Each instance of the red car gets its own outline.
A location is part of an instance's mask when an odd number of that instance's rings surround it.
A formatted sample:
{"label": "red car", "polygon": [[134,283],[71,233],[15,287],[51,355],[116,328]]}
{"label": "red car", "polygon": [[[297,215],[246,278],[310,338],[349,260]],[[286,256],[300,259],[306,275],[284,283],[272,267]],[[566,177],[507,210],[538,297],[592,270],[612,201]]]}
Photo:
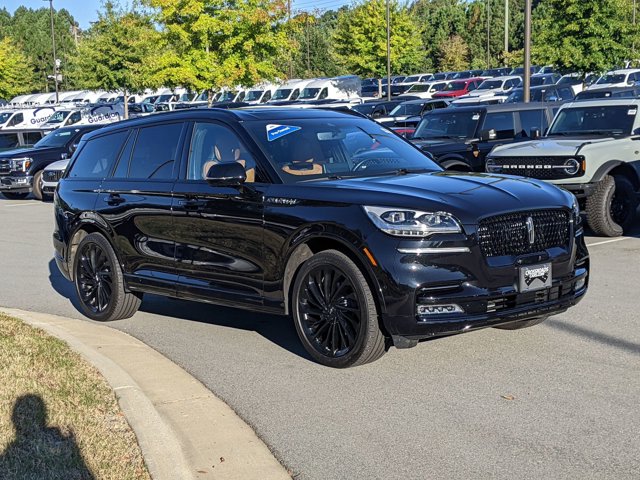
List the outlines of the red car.
{"label": "red car", "polygon": [[464,79],[451,81],[444,89],[439,92],[433,94],[432,98],[453,98],[462,96],[476,89],[486,78],[476,77],[474,78]]}

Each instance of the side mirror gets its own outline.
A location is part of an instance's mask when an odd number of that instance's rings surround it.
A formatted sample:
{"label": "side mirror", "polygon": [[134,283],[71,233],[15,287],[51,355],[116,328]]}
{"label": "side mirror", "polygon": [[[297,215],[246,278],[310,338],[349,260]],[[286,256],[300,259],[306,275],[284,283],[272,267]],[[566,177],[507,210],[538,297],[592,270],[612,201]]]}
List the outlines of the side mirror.
{"label": "side mirror", "polygon": [[635,85],[635,81],[633,80],[629,80],[628,79],[627,84],[631,86]]}
{"label": "side mirror", "polygon": [[530,131],[530,139],[535,140],[540,138],[541,136],[541,132],[539,128],[535,127],[532,127]]}
{"label": "side mirror", "polygon": [[205,179],[210,185],[219,186],[238,186],[243,184],[246,180],[246,172],[244,167],[238,162],[226,162],[224,163],[217,163],[211,166],[208,171]]}
{"label": "side mirror", "polygon": [[481,130],[479,133],[479,140],[483,142],[484,142],[497,139],[497,134],[494,128],[489,130]]}

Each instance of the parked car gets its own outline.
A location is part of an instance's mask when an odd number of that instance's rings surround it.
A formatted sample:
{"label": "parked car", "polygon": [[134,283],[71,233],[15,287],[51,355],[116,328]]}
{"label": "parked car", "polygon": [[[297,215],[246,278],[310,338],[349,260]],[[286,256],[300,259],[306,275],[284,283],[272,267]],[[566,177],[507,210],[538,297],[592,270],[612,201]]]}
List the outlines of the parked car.
{"label": "parked car", "polygon": [[[524,67],[516,67],[511,70],[508,75],[515,76],[513,75],[522,77],[524,75],[525,71]],[[530,75],[534,75],[539,72],[540,68],[539,66],[531,66],[530,69]]]}
{"label": "parked car", "polygon": [[413,85],[420,84],[424,84],[428,82],[433,79],[433,74],[429,73],[424,73],[408,76],[404,80],[391,85],[391,92],[393,96],[401,95],[407,92]]}
{"label": "parked car", "polygon": [[569,86],[573,89],[574,95],[576,95],[585,89],[585,77],[578,73],[568,73],[570,74],[563,75],[557,83],[557,86],[563,86],[561,87]]}
{"label": "parked car", "polygon": [[530,86],[532,87],[544,85],[554,85],[562,78],[560,74],[554,73],[541,73],[530,76]]}
{"label": "parked car", "polygon": [[457,72],[440,72],[434,74],[432,80],[436,80],[440,81],[447,80],[452,80],[454,76],[455,76]]}
{"label": "parked car", "polygon": [[611,98],[636,98],[640,97],[640,85],[638,86],[617,87],[611,88],[602,88],[591,90],[585,90],[576,95],[575,100],[587,100]]}
{"label": "parked car", "polygon": [[484,77],[493,77],[506,76],[510,74],[511,70],[510,68],[493,68],[495,69],[490,69],[484,70],[477,76]]}
{"label": "parked car", "polygon": [[442,167],[448,170],[481,172],[485,170],[485,158],[496,145],[528,140],[535,131],[542,132],[547,128],[553,118],[554,113],[552,107],[547,104],[526,103],[528,104],[507,104],[460,107],[433,111],[424,115],[411,140],[417,147],[431,154]]}
{"label": "parked car", "polygon": [[74,153],[81,136],[101,126],[87,126],[65,127],[52,131],[40,140],[31,148],[16,149],[0,153],[0,192],[4,197],[14,200],[26,198],[32,191],[36,198],[42,200],[43,196],[41,185],[43,171],[46,166],[58,160],[70,157]]}
{"label": "parked car", "polygon": [[[530,101],[535,102],[559,102],[570,101],[574,99],[573,89],[569,86],[551,85],[544,85],[530,88]],[[521,86],[512,91],[505,101],[505,103],[519,103],[524,101],[524,90]]]}
{"label": "parked car", "polygon": [[385,117],[380,117],[376,119],[377,122],[388,127],[415,127],[419,122],[422,115],[431,110],[445,108],[449,105],[449,101],[445,99],[434,100],[422,99],[410,100],[403,102],[398,105]]}
{"label": "parked car", "polygon": [[479,98],[485,98],[497,96],[503,96],[505,100],[513,89],[521,85],[522,81],[520,77],[516,76],[506,76],[504,77],[496,77],[484,80],[478,87],[478,88],[467,94],[458,98],[455,102],[463,103],[468,101],[472,102]]}
{"label": "parked car", "polygon": [[484,82],[485,78],[470,78],[468,79],[451,81],[441,90],[433,94],[431,97],[435,99],[440,98],[455,98],[469,93],[475,90]]}
{"label": "parked car", "polygon": [[253,109],[226,111],[206,109],[174,112],[116,124],[84,137],[55,195],[54,259],[63,275],[75,283],[79,309],[92,320],[109,321],[133,316],[146,292],[276,314],[291,314],[302,345],[314,360],[331,367],[352,367],[379,359],[391,344],[399,348],[413,347],[422,339],[465,332],[486,327],[517,329],[537,324],[581,301],[588,289],[589,259],[572,194],[545,183],[483,174],[445,174],[429,157],[373,121],[336,112],[298,109]]}
{"label": "parked car", "polygon": [[3,151],[15,149],[22,147],[30,147],[32,146],[43,137],[44,133],[41,129],[27,129],[21,130],[13,129],[6,131],[0,131],[0,151]]}
{"label": "parked car", "polygon": [[47,121],[47,120],[55,111],[54,107],[48,106],[43,107],[12,110],[0,110],[0,130],[21,129],[27,129],[36,127]]}
{"label": "parked car", "polygon": [[384,101],[368,101],[351,107],[351,109],[369,117],[376,119],[376,118],[388,116],[394,108],[405,100],[396,99],[398,100]]}
{"label": "parked car", "polygon": [[638,194],[640,190],[640,163],[638,159],[637,135],[640,128],[640,119],[638,115],[640,100],[623,98],[575,102],[563,105],[556,115],[546,137],[518,144],[496,147],[487,160],[486,166],[487,172],[519,175],[544,180],[567,189],[579,198],[585,210],[589,227],[598,234],[608,236],[619,236],[632,226],[638,205]]}
{"label": "parked car", "polygon": [[602,76],[594,83],[588,87],[588,90],[594,90],[604,88],[626,87],[627,86],[634,85],[640,81],[640,69],[621,69],[619,70],[609,71]]}
{"label": "parked car", "polygon": [[415,84],[410,87],[405,93],[398,96],[398,98],[406,99],[406,97],[416,97],[426,99],[432,98],[434,94],[439,92],[445,89],[450,82],[448,81],[430,81],[430,82]]}

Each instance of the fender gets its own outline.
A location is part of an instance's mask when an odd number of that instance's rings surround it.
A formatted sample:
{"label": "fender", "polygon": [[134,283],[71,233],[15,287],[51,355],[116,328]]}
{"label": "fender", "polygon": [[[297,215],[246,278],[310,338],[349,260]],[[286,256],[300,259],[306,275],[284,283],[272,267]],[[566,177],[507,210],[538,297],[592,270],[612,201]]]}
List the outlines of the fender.
{"label": "fender", "polygon": [[633,178],[631,180],[637,190],[640,185],[640,173],[638,170],[640,167],[640,161],[634,162],[636,165],[631,164],[630,162],[626,162],[619,160],[609,160],[598,168],[598,169],[592,177],[592,182],[599,182],[615,168],[623,166],[629,169],[630,172],[633,172]]}
{"label": "fender", "polygon": [[442,167],[446,169],[450,169],[457,166],[464,167],[469,170],[473,169],[472,165],[461,155],[457,154],[448,154],[436,160]]}

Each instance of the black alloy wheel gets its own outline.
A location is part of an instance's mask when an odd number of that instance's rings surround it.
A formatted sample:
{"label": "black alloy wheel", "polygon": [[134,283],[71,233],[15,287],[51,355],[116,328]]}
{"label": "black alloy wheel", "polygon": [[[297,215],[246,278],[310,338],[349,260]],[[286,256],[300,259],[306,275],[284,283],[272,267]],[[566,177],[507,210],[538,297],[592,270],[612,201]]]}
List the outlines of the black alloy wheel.
{"label": "black alloy wheel", "polygon": [[342,368],[365,364],[377,359],[385,353],[385,339],[379,327],[377,308],[368,284],[361,271],[350,258],[335,250],[327,250],[315,255],[301,266],[294,283],[292,303],[295,325],[299,336],[305,348],[314,359],[324,365],[338,368]]}
{"label": "black alloy wheel", "polygon": [[78,268],[78,280],[80,299],[87,308],[91,310],[94,314],[101,314],[106,310],[111,301],[113,290],[113,278],[112,265],[108,257],[98,244],[89,242],[84,245],[80,253]]}
{"label": "black alloy wheel", "polygon": [[99,233],[91,233],[84,237],[78,246],[73,261],[74,280],[78,296],[80,309],[84,315],[94,320],[101,321],[111,321],[132,317],[138,309],[141,303],[142,294],[126,291],[123,273],[114,251],[107,239]]}

